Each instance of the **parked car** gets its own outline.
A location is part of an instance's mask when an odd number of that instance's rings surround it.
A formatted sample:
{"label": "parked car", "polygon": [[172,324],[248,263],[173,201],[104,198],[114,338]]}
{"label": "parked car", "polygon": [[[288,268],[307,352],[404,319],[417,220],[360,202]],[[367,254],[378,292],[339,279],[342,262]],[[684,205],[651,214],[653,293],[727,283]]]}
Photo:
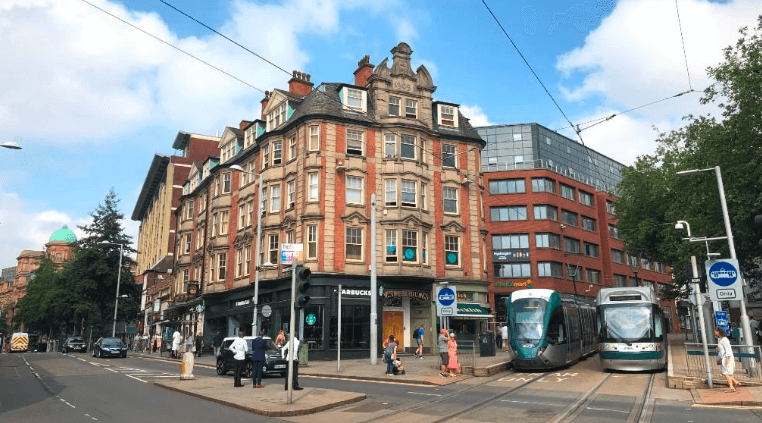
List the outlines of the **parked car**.
{"label": "parked car", "polygon": [[[267,350],[265,354],[266,360],[263,367],[263,374],[278,374],[285,376],[287,369],[287,361],[281,358],[281,353],[270,337],[263,337],[267,342]],[[224,375],[229,371],[235,370],[235,361],[233,352],[228,349],[236,337],[227,337],[223,339],[220,355],[217,358],[217,365],[216,367],[218,375]],[[243,338],[248,345],[245,360],[243,375],[248,378],[252,377],[253,373],[253,362],[251,358],[252,351],[252,340],[256,338],[252,336],[247,336]]]}
{"label": "parked car", "polygon": [[118,338],[110,337],[99,338],[93,345],[92,350],[92,355],[99,358],[104,357],[113,356],[127,358],[127,346]]}
{"label": "parked car", "polygon": [[82,336],[74,336],[72,337],[68,337],[64,343],[62,347],[62,352],[67,353],[70,351],[86,352],[87,348],[86,344]]}

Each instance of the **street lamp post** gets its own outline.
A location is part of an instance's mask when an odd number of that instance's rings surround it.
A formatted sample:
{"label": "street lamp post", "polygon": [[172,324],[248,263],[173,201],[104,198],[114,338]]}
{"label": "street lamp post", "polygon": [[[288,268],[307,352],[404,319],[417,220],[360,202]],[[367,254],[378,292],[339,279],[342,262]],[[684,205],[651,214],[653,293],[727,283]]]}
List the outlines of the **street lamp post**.
{"label": "street lamp post", "polygon": [[5,142],[1,144],[0,143],[0,147],[2,147],[10,149],[18,150],[22,149],[22,148],[18,142]]}
{"label": "street lamp post", "polygon": [[122,268],[122,262],[123,250],[124,244],[116,243],[107,243],[102,244],[115,245],[120,245],[120,253],[118,269],[117,286],[115,303],[114,320],[112,330],[112,337],[115,337],[115,333],[117,318],[118,304],[120,296],[119,297],[120,285],[121,274]]}
{"label": "street lamp post", "polygon": [[[259,286],[260,254],[261,224],[263,210],[261,210],[263,186],[262,187],[263,180],[261,172],[258,177],[258,193],[257,200],[258,204],[257,208],[258,212],[257,217],[257,228],[255,244],[255,277],[254,282],[253,311],[252,332],[252,336],[257,336],[258,332],[258,327],[257,323],[258,317],[258,290]],[[253,176],[252,172],[247,171],[238,165],[231,165],[230,169],[245,173]]]}
{"label": "street lamp post", "polygon": [[[731,259],[737,259],[729,217],[720,166],[716,166],[712,168],[702,169],[696,169],[677,172],[678,176],[692,175],[699,172],[712,171],[715,173],[720,199],[721,206],[725,228]],[[746,305],[746,299],[743,295],[740,301],[740,312],[741,324],[743,332],[744,342],[746,346],[752,347],[752,335]],[[742,285],[746,285],[745,281],[742,277]]]}

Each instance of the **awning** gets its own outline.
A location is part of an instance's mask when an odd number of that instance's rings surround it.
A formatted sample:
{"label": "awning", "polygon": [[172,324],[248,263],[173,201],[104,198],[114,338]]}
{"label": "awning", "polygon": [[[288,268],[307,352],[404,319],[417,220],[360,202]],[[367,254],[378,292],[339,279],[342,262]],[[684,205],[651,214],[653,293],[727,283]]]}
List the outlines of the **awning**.
{"label": "awning", "polygon": [[493,317],[488,311],[478,304],[463,304],[459,303],[457,307],[457,313],[455,317],[460,318],[489,318]]}

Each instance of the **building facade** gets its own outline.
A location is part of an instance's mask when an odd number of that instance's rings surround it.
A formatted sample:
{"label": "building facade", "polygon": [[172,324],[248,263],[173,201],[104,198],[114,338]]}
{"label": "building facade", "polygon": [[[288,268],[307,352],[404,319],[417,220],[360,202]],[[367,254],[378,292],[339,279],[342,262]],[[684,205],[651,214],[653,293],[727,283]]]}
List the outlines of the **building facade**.
{"label": "building facade", "polygon": [[[483,164],[486,226],[489,232],[488,253],[489,260],[490,302],[494,308],[497,321],[507,321],[505,302],[512,291],[527,288],[545,288],[594,298],[603,287],[652,286],[657,293],[672,280],[671,269],[659,262],[651,262],[640,253],[628,249],[619,235],[613,202],[616,197],[611,193],[621,180],[620,171],[623,165],[592,150],[537,124],[520,124],[477,128],[488,145],[482,152]],[[662,301],[661,305],[676,329],[680,327],[674,301]]]}
{"label": "building facade", "polygon": [[[175,214],[178,222],[175,247],[174,291],[181,294],[198,285],[204,308],[199,320],[207,339],[219,332],[230,336],[240,329],[250,333],[254,320],[272,336],[289,325],[291,269],[281,261],[281,244],[302,244],[304,263],[312,272],[309,304],[297,316],[297,326],[310,350],[310,359],[335,358],[340,323],[342,354],[368,356],[370,341],[370,295],[371,251],[375,250],[379,289],[379,339],[395,333],[405,349],[412,345],[412,332],[420,323],[429,327],[429,340],[434,339],[437,322],[433,292],[443,282],[456,286],[467,310],[452,317],[462,332],[475,337],[478,319],[488,318],[488,287],[486,277],[486,239],[480,176],[482,140],[454,103],[433,101],[435,87],[426,67],[410,68],[411,48],[403,42],[392,49],[392,64],[385,59],[374,67],[365,56],[358,64],[353,83],[324,83],[314,88],[310,75],[294,72],[288,91],[277,89],[265,95],[260,119],[241,122],[239,128],[226,128],[220,140],[220,156],[195,163]],[[181,324],[198,305],[189,295],[167,312]],[[272,310],[271,316],[253,316],[253,293],[258,268],[259,309],[268,304]],[[371,243],[371,217],[374,207],[377,215],[376,244]],[[342,292],[341,323],[338,319],[338,292]],[[261,218],[261,236],[257,244],[257,222]]]}

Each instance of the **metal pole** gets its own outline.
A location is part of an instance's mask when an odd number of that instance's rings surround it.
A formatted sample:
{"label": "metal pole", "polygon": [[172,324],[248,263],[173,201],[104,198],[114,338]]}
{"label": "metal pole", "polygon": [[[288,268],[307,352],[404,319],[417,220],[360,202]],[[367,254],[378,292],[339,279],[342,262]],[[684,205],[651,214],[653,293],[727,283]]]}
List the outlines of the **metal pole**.
{"label": "metal pole", "polygon": [[[699,310],[698,315],[699,316],[700,328],[702,336],[702,342],[704,354],[704,358],[707,375],[707,382],[708,388],[712,389],[712,378],[707,341],[708,343],[704,315],[701,309]],[[700,290],[698,284],[694,282],[692,283],[692,287],[697,307],[702,308],[700,300]],[[698,270],[695,256],[691,256],[692,272],[694,280],[699,278]]]}
{"label": "metal pole", "polygon": [[[721,172],[720,166],[714,166],[715,174],[719,191],[725,229],[730,251],[731,259],[737,259],[727,206]],[[749,348],[746,352],[753,353],[753,342],[751,329],[746,307],[746,297],[742,296],[740,300],[740,312],[741,324],[743,332],[744,344]],[[744,361],[745,367],[749,369],[752,375],[757,375],[756,361],[746,359]],[[742,289],[746,283],[741,275]]]}
{"label": "metal pole", "polygon": [[341,333],[342,321],[341,303],[342,295],[342,286],[340,283],[338,286],[338,332],[337,355],[337,371],[341,372],[341,347],[342,331]]}
{"label": "metal pole", "polygon": [[116,294],[115,306],[114,317],[114,321],[112,329],[112,337],[115,337],[115,331],[117,319],[117,314],[119,298],[120,282],[121,272],[122,268],[123,244],[118,244],[120,247],[120,253],[118,269],[117,289]]}
{"label": "metal pole", "polygon": [[378,297],[377,270],[377,259],[376,254],[377,240],[376,207],[376,196],[374,192],[371,196],[371,253],[370,298],[371,303],[370,322],[370,359],[371,365],[377,365],[378,345],[378,313],[377,309]]}
{"label": "metal pole", "polygon": [[252,332],[252,336],[257,336],[258,332],[258,327],[257,323],[258,317],[258,298],[260,259],[261,222],[262,216],[262,197],[263,185],[262,187],[263,180],[261,172],[260,174],[258,180],[257,213],[257,220],[256,245],[255,267],[254,290],[254,295],[253,300],[254,304],[253,311]]}
{"label": "metal pole", "polygon": [[291,292],[290,315],[289,331],[288,364],[288,378],[286,382],[288,387],[287,396],[287,404],[291,404],[293,395],[293,362],[295,355],[294,347],[295,305],[296,281],[296,270],[298,265],[298,261],[294,259],[292,266],[292,283]]}

